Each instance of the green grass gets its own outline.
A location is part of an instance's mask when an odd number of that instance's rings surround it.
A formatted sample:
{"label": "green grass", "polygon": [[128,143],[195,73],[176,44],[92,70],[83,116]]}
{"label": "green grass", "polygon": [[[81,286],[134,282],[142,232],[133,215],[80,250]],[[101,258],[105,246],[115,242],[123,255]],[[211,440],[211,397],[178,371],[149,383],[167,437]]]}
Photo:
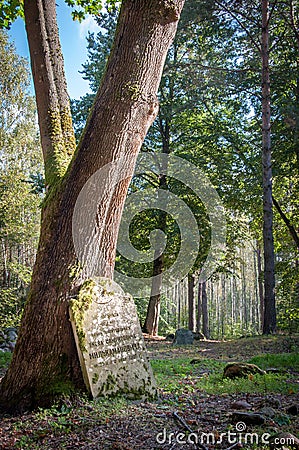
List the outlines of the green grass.
{"label": "green grass", "polygon": [[[298,392],[298,385],[295,378],[292,374],[284,373],[268,373],[264,375],[252,375],[245,378],[239,378],[232,380],[223,378],[223,370],[226,364],[224,362],[208,359],[203,359],[197,364],[193,365],[190,358],[176,358],[178,359],[160,360],[154,360],[151,362],[157,382],[159,388],[165,393],[171,393],[177,395],[189,392],[201,392],[218,395],[241,393],[261,393],[265,394],[274,393],[280,393],[285,394]],[[266,355],[253,358],[250,362],[257,364],[262,368],[272,367],[284,369],[290,369],[295,370],[298,366],[298,356],[295,354],[283,354],[281,355]]]}
{"label": "green grass", "polygon": [[255,394],[260,393],[265,394],[276,393],[287,394],[293,392],[298,392],[298,387],[295,382],[295,380],[289,381],[286,375],[271,374],[261,375],[255,375],[249,378],[238,378],[233,380],[229,379],[223,379],[222,375],[218,375],[211,376],[202,382],[198,383],[199,390],[211,394],[217,394],[221,395],[226,394],[231,394],[250,393]]}
{"label": "green grass", "polygon": [[93,426],[106,422],[113,414],[126,415],[126,409],[128,402],[124,397],[120,396],[113,398],[101,398],[90,401],[86,396],[77,397],[75,404],[72,404],[69,400],[66,404],[54,405],[50,408],[39,408],[30,421],[25,421],[21,420],[14,423],[14,430],[17,436],[23,434],[15,445],[15,449],[41,449],[43,438],[47,439],[53,436],[61,436],[60,449],[68,446],[68,433],[81,433]]}
{"label": "green grass", "polygon": [[274,368],[297,371],[299,372],[299,353],[284,353],[282,354],[268,354],[257,356],[252,358],[249,362],[258,365],[261,369]]}

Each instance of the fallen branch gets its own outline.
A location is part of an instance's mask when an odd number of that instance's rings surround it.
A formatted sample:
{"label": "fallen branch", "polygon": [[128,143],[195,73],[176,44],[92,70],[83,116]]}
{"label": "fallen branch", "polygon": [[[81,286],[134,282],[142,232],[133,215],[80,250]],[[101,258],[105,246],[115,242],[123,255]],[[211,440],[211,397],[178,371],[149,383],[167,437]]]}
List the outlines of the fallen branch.
{"label": "fallen branch", "polygon": [[236,443],[231,446],[223,450],[231,450],[237,447],[240,448],[242,448],[239,443]]}
{"label": "fallen branch", "polygon": [[192,433],[193,433],[193,430],[191,428],[186,422],[177,412],[173,412],[173,416],[183,425],[186,430]]}
{"label": "fallen branch", "polygon": [[[189,432],[194,434],[194,432],[192,429],[186,422],[177,412],[173,412],[173,417],[181,423],[185,429],[185,430],[189,431]],[[194,446],[195,444],[197,448],[204,450],[208,450],[207,447],[206,447],[199,443],[194,443]]]}

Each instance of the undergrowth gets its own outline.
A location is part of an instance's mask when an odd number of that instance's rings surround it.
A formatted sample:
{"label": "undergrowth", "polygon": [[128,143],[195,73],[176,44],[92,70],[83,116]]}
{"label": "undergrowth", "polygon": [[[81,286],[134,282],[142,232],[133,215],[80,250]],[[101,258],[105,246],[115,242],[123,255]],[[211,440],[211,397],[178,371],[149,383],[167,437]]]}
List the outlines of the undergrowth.
{"label": "undergrowth", "polygon": [[262,369],[273,368],[282,369],[277,373],[267,373],[264,375],[249,375],[244,378],[228,379],[223,377],[223,371],[226,364],[225,362],[208,359],[198,359],[195,364],[191,364],[191,358],[182,358],[163,360],[153,360],[151,363],[160,389],[164,392],[180,394],[187,391],[192,392],[197,391],[204,392],[208,394],[219,394],[250,393],[254,394],[261,393],[265,394],[274,393],[288,394],[298,392],[298,383],[296,383],[296,377],[292,372],[299,369],[299,359],[297,354],[291,353],[292,354],[272,355],[265,355],[252,358],[249,362],[259,365]]}

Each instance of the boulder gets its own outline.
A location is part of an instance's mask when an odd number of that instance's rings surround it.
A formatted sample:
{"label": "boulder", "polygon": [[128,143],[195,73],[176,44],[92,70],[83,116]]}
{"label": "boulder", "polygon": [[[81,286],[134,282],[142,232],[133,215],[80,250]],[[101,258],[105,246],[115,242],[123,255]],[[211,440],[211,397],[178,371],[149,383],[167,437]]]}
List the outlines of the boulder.
{"label": "boulder", "polygon": [[243,363],[239,363],[233,362],[235,363],[228,363],[224,369],[223,377],[226,378],[230,378],[232,379],[240,377],[246,377],[251,374],[253,375],[257,374],[264,375],[265,371],[261,369],[257,366],[253,364]]}
{"label": "boulder", "polygon": [[3,352],[13,352],[14,349],[16,344],[17,336],[17,329],[13,327],[9,327],[4,330],[5,331],[0,330],[0,350]]}
{"label": "boulder", "polygon": [[269,440],[269,445],[271,450],[288,450],[290,449],[295,450],[299,450],[299,439],[295,436],[289,433],[283,432],[282,433],[278,433],[272,436]]}
{"label": "boulder", "polygon": [[173,345],[192,345],[194,341],[194,336],[192,331],[183,328],[181,329],[176,330],[175,337],[173,343]]}
{"label": "boulder", "polygon": [[15,342],[17,338],[17,332],[14,330],[9,330],[11,331],[7,331],[7,337],[9,342]]}
{"label": "boulder", "polygon": [[265,406],[264,408],[263,406],[263,408],[259,410],[259,413],[265,416],[270,418],[274,418],[276,414],[276,412],[273,408]]}
{"label": "boulder", "polygon": [[234,402],[231,405],[232,408],[238,410],[250,410],[252,407],[253,406],[246,401],[244,400],[238,400]]}
{"label": "boulder", "polygon": [[232,419],[234,423],[243,422],[247,425],[261,425],[265,423],[265,417],[260,414],[235,411],[235,412],[232,413]]}

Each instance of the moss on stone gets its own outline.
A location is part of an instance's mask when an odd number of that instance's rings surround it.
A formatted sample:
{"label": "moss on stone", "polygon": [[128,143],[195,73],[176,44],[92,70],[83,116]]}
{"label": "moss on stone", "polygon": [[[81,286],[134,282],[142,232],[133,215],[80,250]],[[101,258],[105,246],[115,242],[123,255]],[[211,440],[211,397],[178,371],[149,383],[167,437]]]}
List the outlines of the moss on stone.
{"label": "moss on stone", "polygon": [[111,288],[111,280],[109,279],[101,279],[98,281],[98,285],[101,286],[102,290],[101,294],[104,295],[114,296],[115,294],[115,292],[107,289],[108,287],[108,285],[109,283]]}
{"label": "moss on stone", "polygon": [[93,377],[92,378],[92,383],[95,384],[98,382],[99,378],[99,374],[98,373],[94,373]]}

